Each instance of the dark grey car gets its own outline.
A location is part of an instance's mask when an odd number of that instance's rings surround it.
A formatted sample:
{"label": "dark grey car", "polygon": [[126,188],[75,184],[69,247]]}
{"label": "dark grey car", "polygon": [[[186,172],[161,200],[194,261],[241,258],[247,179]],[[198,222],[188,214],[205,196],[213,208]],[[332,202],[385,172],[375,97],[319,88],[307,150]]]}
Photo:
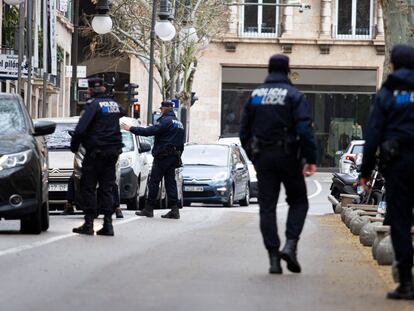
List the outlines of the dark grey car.
{"label": "dark grey car", "polygon": [[227,207],[231,207],[235,202],[239,202],[241,206],[248,206],[250,197],[249,178],[248,166],[241,154],[240,147],[236,145],[202,144],[191,144],[185,146],[182,159],[184,165],[183,172],[183,189],[184,205],[189,205],[194,202],[209,203],[220,203]]}

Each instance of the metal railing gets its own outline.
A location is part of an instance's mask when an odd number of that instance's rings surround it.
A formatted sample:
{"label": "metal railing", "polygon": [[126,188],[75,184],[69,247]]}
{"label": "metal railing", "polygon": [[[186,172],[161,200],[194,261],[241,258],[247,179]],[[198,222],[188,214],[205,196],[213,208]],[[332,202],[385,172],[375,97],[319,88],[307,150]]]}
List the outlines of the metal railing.
{"label": "metal railing", "polygon": [[337,25],[333,25],[332,30],[332,37],[337,39],[344,40],[372,40],[374,37],[375,32],[375,28],[374,26],[370,27],[350,28],[345,32],[339,33],[338,31],[338,27]]}

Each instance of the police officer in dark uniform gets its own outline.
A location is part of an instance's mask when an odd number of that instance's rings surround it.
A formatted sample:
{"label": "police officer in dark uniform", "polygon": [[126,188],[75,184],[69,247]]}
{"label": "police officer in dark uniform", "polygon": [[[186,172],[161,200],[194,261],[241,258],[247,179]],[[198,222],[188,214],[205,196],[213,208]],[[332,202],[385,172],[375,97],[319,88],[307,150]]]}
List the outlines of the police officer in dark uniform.
{"label": "police officer in dark uniform", "polygon": [[172,210],[160,217],[174,219],[180,219],[178,202],[179,203],[177,187],[175,176],[175,169],[181,166],[181,154],[184,148],[184,129],[182,124],[176,117],[173,110],[173,103],[170,101],[163,101],[160,108],[162,113],[161,117],[157,120],[157,124],[149,127],[131,127],[126,124],[121,124],[122,128],[136,135],[145,136],[155,136],[154,145],[152,150],[152,154],[154,158],[149,183],[148,205],[142,210],[135,213],[139,216],[153,217],[153,210],[156,205],[156,200],[159,190],[159,184],[164,176],[169,208]]}
{"label": "police officer in dark uniform", "polygon": [[116,175],[115,168],[119,155],[122,151],[122,139],[119,121],[120,117],[124,116],[125,112],[120,105],[108,96],[102,78],[95,78],[88,81],[90,99],[86,104],[83,115],[81,117],[72,137],[71,146],[72,152],[77,152],[81,143],[86,151],[82,164],[82,174],[80,183],[81,193],[81,204],[85,214],[85,223],[78,228],[74,228],[73,232],[81,234],[94,235],[93,224],[94,218],[97,213],[97,199],[96,192],[98,182],[99,184],[99,199],[104,216],[103,228],[96,232],[99,235],[113,236],[112,215],[114,211],[113,190],[116,185]]}
{"label": "police officer in dark uniform", "polygon": [[388,293],[387,298],[392,299],[414,299],[414,293],[412,273],[413,261],[413,251],[412,240],[410,232],[413,219],[412,209],[414,205],[414,97],[414,47],[407,45],[396,45],[391,51],[391,61],[393,70],[379,91],[370,112],[365,131],[365,142],[361,172],[361,184],[366,188],[367,183],[376,162],[376,153],[379,146],[380,152],[380,170],[384,175],[386,183],[386,198],[387,208],[385,222],[391,225],[391,237],[397,263],[400,285],[393,291]]}
{"label": "police officer in dark uniform", "polygon": [[[307,191],[304,176],[312,176],[316,171],[316,151],[309,106],[303,95],[292,85],[288,77],[289,70],[289,58],[284,55],[275,55],[270,58],[268,70],[269,74],[264,84],[254,90],[243,111],[240,133],[241,144],[254,164],[257,173],[258,183],[258,198],[260,209],[260,226],[265,246],[269,254],[270,262],[269,273],[282,274],[282,268],[280,263],[281,259],[287,261],[287,267],[291,272],[300,273],[301,268],[297,259],[297,244],[303,228],[308,209]],[[286,228],[286,242],[284,248],[279,252],[280,242],[277,231],[276,209],[281,183],[285,186],[289,210]],[[302,158],[307,162],[303,165]]]}

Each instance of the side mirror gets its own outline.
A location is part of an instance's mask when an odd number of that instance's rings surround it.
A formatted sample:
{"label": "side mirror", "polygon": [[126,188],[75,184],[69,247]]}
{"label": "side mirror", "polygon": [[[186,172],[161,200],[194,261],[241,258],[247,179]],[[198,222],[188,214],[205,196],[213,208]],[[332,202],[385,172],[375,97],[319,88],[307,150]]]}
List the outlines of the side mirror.
{"label": "side mirror", "polygon": [[140,153],[143,153],[151,151],[151,147],[150,143],[146,142],[147,141],[143,141],[141,142],[140,143]]}
{"label": "side mirror", "polygon": [[340,157],[345,153],[342,151],[337,151],[335,154],[339,157]]}
{"label": "side mirror", "polygon": [[56,127],[56,123],[48,121],[38,121],[34,123],[34,136],[42,136],[49,135],[54,133]]}

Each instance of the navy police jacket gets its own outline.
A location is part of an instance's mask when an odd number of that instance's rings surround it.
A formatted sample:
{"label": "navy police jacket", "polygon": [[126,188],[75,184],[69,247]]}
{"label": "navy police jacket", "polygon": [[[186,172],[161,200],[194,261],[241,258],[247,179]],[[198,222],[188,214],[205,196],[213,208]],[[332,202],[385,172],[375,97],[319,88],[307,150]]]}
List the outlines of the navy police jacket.
{"label": "navy police jacket", "polygon": [[253,91],[249,100],[245,106],[241,121],[240,138],[243,148],[248,149],[248,145],[253,136],[257,137],[259,141],[268,141],[285,139],[290,143],[299,143],[301,150],[301,155],[305,158],[307,163],[312,164],[316,164],[316,146],[312,126],[312,122],[308,103],[303,94],[298,91],[291,83],[286,74],[273,72],[266,78],[265,83],[261,85]]}
{"label": "navy police jacket", "polygon": [[71,143],[71,148],[72,152],[77,152],[80,144],[84,146],[87,152],[110,149],[120,149],[123,147],[119,121],[121,117],[126,115],[125,111],[119,104],[109,97],[101,95],[103,96],[96,96],[87,101],[84,111],[75,130]]}
{"label": "navy police jacket", "polygon": [[390,140],[398,141],[402,146],[407,145],[414,145],[414,70],[405,68],[401,68],[391,73],[379,91],[371,108],[364,133],[365,140],[363,162],[361,169],[361,177],[368,178],[375,166],[375,159],[376,151],[382,142]]}
{"label": "navy police jacket", "polygon": [[175,114],[171,111],[163,115],[157,119],[158,123],[155,125],[144,128],[145,127],[131,127],[130,130],[133,134],[143,136],[155,136],[154,145],[152,150],[152,154],[155,158],[170,148],[175,147],[177,151],[183,152],[184,146],[184,128],[181,122],[176,118]]}

